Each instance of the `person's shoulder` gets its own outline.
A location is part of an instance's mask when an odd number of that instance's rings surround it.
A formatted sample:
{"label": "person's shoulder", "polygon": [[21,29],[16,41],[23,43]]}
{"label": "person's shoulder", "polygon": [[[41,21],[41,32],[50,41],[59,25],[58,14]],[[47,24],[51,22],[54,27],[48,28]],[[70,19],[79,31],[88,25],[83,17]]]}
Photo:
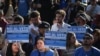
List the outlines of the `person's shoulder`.
{"label": "person's shoulder", "polygon": [[32,56],[35,55],[33,56],[37,55],[38,51],[37,49],[36,49],[32,51],[30,55],[31,56]]}
{"label": "person's shoulder", "polygon": [[78,51],[82,50],[83,47],[82,46],[77,48],[76,47],[76,51]]}
{"label": "person's shoulder", "polygon": [[100,53],[100,49],[97,48],[92,46],[92,49],[95,51]]}
{"label": "person's shoulder", "polygon": [[34,53],[39,52],[37,51],[39,50],[35,49],[30,53]]}
{"label": "person's shoulder", "polygon": [[47,47],[46,53],[49,55],[53,55],[54,53],[54,51],[52,49],[48,48]]}
{"label": "person's shoulder", "polygon": [[56,30],[54,29],[57,28],[57,23],[53,24],[51,27],[51,31],[52,31]]}
{"label": "person's shoulder", "polygon": [[86,7],[91,7],[92,5],[91,4]]}
{"label": "person's shoulder", "polygon": [[100,56],[100,49],[97,48],[92,46],[92,52],[93,52],[95,56]]}
{"label": "person's shoulder", "polygon": [[30,23],[29,28],[33,27],[33,24],[31,24]]}
{"label": "person's shoulder", "polygon": [[47,52],[51,53],[55,53],[54,52],[52,49],[48,49]]}
{"label": "person's shoulder", "polygon": [[52,26],[52,27],[57,26],[57,23],[54,23]]}
{"label": "person's shoulder", "polygon": [[71,25],[67,23],[63,23],[65,27],[66,26],[71,26]]}

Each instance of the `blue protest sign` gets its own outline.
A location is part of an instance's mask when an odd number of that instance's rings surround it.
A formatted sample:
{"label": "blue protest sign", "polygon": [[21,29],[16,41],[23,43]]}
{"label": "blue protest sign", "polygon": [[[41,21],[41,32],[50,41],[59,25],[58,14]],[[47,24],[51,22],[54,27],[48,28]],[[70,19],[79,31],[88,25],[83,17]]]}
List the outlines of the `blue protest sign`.
{"label": "blue protest sign", "polygon": [[45,43],[46,47],[54,48],[59,49],[66,49],[66,33],[62,32],[60,32],[48,31],[50,32],[46,32],[45,35]]}
{"label": "blue protest sign", "polygon": [[85,33],[86,33],[86,27],[82,26],[71,26],[67,28],[68,32],[74,32],[76,34],[76,38],[80,41],[82,41],[83,38]]}
{"label": "blue protest sign", "polygon": [[6,38],[7,38],[9,42],[15,42],[16,41],[23,42],[27,43],[25,42],[29,42],[29,29],[28,25],[7,25],[6,32]]}

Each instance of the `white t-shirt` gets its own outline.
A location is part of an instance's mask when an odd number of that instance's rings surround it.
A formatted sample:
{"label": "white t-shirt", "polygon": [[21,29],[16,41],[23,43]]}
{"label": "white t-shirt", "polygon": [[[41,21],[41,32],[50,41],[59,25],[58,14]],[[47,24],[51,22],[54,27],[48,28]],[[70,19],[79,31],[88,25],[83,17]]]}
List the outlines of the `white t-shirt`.
{"label": "white t-shirt", "polygon": [[62,26],[59,28],[57,25],[57,23],[53,24],[51,28],[51,31],[56,31],[63,32],[67,32],[67,27],[70,26],[70,25],[63,22]]}

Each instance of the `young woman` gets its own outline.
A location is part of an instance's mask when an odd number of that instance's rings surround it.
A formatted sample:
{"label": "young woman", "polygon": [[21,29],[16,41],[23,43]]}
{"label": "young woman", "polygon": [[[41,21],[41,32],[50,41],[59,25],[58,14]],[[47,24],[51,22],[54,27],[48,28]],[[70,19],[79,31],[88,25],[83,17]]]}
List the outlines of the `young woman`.
{"label": "young woman", "polygon": [[81,46],[81,44],[77,41],[76,36],[74,32],[70,32],[68,33],[67,33],[66,46],[66,50],[62,50],[62,55],[60,56],[74,56],[74,52],[77,47]]}
{"label": "young woman", "polygon": [[20,43],[16,42],[12,43],[9,43],[7,47],[6,56],[25,56],[25,54],[21,47]]}
{"label": "young woman", "polygon": [[43,38],[39,38],[37,41],[36,45],[36,49],[32,51],[30,56],[54,56],[54,51],[50,49],[45,47],[44,40]]}

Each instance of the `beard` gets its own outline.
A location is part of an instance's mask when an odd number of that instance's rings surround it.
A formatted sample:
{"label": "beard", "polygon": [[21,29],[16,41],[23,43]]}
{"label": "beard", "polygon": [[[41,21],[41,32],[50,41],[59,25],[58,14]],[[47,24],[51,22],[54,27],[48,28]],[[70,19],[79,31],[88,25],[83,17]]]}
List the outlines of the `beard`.
{"label": "beard", "polygon": [[84,44],[83,42],[83,46],[92,46],[92,44],[90,43],[85,42]]}

